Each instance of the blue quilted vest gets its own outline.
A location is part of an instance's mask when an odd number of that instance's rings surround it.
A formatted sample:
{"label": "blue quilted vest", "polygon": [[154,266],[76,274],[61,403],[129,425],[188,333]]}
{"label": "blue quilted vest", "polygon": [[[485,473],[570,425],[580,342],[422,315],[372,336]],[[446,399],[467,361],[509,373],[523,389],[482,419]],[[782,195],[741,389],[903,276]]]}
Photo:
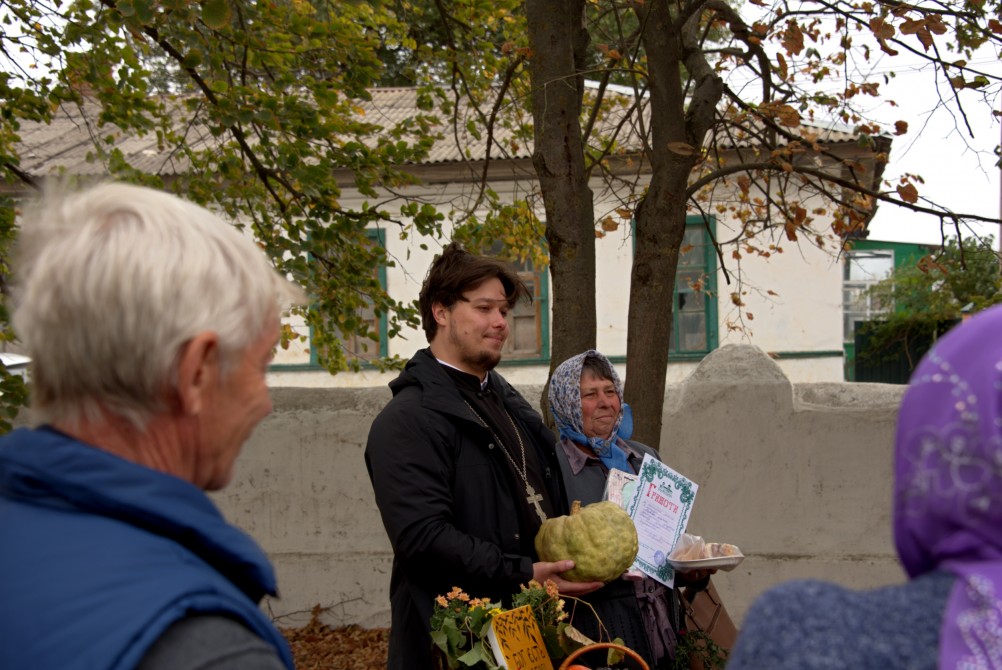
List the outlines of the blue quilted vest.
{"label": "blue quilted vest", "polygon": [[286,642],[257,605],[265,594],[276,594],[275,574],[266,556],[251,538],[225,520],[205,493],[183,480],[143,467],[79,442],[51,429],[20,429],[0,439],[0,668],[15,670],[131,670],[172,623],[196,614],[221,614],[236,619],[273,647],[289,669],[294,665]]}

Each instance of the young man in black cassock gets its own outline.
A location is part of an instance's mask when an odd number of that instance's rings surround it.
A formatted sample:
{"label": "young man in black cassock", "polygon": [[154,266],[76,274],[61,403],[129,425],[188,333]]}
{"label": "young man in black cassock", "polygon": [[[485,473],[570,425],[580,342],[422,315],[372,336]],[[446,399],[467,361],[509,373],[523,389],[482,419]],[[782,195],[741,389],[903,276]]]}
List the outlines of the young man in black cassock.
{"label": "young man in black cassock", "polygon": [[555,438],[536,411],[494,370],[510,328],[505,317],[518,301],[532,297],[515,272],[496,259],[474,255],[451,243],[432,264],[418,297],[429,348],[417,352],[390,386],[394,397],[372,423],[364,456],[382,518],[394,551],[390,591],[392,617],[388,670],[421,670],[434,668],[429,624],[435,598],[457,586],[472,596],[506,603],[527,581],[552,579],[564,595],[580,595],[599,588],[601,583],[570,583],[559,576],[573,567],[573,561],[539,562],[533,541],[543,519],[567,513],[555,452]]}

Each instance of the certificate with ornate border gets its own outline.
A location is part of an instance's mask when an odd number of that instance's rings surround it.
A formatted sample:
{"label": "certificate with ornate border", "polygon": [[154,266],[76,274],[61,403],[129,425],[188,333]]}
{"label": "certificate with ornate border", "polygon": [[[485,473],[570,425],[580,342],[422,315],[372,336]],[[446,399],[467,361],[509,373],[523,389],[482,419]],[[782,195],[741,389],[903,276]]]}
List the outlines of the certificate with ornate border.
{"label": "certificate with ornate border", "polygon": [[690,516],[698,485],[650,455],[646,455],[640,469],[633,496],[627,504],[626,510],[634,521],[638,533],[639,551],[632,569],[637,569],[669,587],[673,585],[674,571],[667,558],[684,531]]}

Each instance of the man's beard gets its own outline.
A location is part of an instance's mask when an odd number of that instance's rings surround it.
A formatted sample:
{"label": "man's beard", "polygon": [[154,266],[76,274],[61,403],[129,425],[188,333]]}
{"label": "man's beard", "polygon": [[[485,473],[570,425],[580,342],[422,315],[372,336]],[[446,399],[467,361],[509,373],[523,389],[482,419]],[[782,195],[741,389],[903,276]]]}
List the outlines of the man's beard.
{"label": "man's beard", "polygon": [[458,337],[455,335],[455,331],[450,331],[450,338],[456,347],[460,357],[460,363],[474,369],[486,372],[491,370],[498,365],[501,359],[501,354],[500,350],[496,352],[490,350],[486,348],[475,349],[460,341]]}
{"label": "man's beard", "polygon": [[482,370],[486,372],[491,370],[498,365],[501,359],[500,352],[495,353],[487,351],[481,351],[469,356],[466,351],[462,352],[464,362],[474,368]]}

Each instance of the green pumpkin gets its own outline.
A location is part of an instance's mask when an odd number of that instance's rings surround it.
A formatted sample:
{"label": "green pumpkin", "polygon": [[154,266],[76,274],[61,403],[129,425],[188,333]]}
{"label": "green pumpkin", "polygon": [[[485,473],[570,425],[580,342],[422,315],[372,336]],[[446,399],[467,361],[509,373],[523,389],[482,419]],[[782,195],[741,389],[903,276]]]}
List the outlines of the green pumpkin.
{"label": "green pumpkin", "polygon": [[638,550],[638,538],[635,526],[629,515],[616,502],[604,501],[582,506],[578,500],[573,502],[570,515],[546,520],[542,525],[535,539],[535,547],[541,560],[549,562],[570,559],[575,560],[575,568],[561,575],[567,580],[577,582],[610,581],[619,577],[635,560]]}

